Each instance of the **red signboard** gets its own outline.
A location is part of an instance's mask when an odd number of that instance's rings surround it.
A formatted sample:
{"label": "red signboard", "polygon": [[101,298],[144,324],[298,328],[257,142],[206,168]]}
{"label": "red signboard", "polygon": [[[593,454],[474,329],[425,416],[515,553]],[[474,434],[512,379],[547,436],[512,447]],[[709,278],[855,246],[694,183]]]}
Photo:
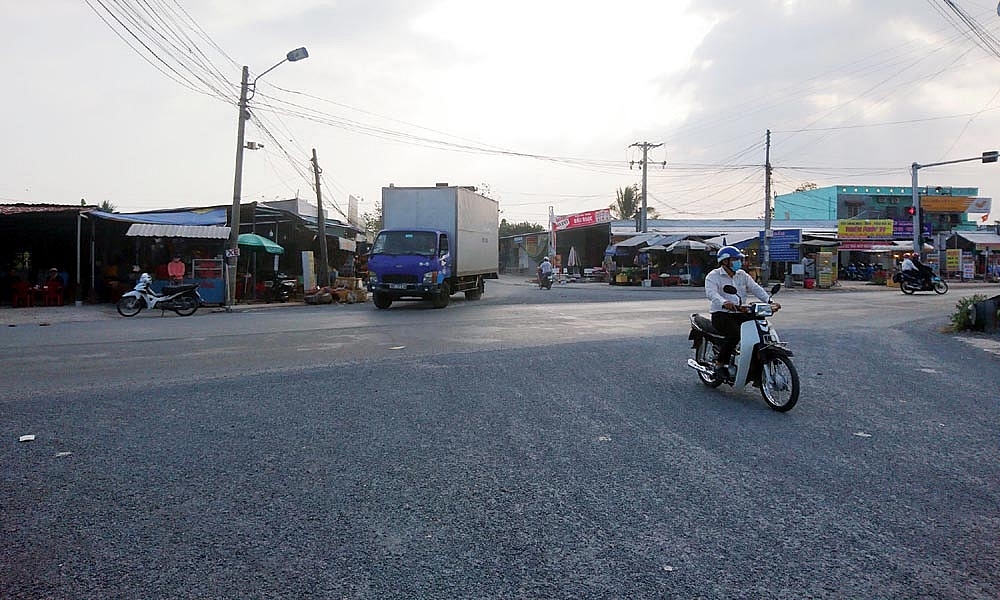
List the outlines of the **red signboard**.
{"label": "red signboard", "polygon": [[570,215],[560,216],[556,216],[553,223],[553,230],[563,230],[589,226],[611,222],[610,209],[605,208],[597,210],[578,213]]}

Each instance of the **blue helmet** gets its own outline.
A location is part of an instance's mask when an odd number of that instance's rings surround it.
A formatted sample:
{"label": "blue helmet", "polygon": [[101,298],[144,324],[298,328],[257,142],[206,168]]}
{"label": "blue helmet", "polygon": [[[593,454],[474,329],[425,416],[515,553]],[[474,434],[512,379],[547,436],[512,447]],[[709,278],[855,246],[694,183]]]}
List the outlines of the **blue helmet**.
{"label": "blue helmet", "polygon": [[725,259],[739,258],[743,258],[745,256],[740,250],[735,247],[731,246],[724,246],[718,250],[717,255],[717,260],[720,262]]}

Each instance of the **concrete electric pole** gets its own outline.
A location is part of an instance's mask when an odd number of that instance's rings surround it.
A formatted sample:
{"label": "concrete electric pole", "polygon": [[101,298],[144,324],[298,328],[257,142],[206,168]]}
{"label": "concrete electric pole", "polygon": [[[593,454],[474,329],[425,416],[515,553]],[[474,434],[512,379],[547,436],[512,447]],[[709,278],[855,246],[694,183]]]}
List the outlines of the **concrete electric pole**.
{"label": "concrete electric pole", "polygon": [[769,157],[770,149],[770,141],[771,133],[769,129],[766,132],[765,171],[765,201],[764,224],[764,236],[762,245],[761,262],[761,280],[765,283],[769,281],[770,277],[770,259],[769,250],[770,240],[772,236],[771,178],[772,170]]}
{"label": "concrete electric pole", "polygon": [[330,285],[329,276],[329,268],[328,253],[325,224],[320,178],[321,170],[318,164],[318,160],[316,150],[312,149],[312,156],[317,204],[317,217],[318,233],[320,248],[320,255],[318,279],[317,281],[318,287],[327,287]]}
{"label": "concrete electric pole", "polygon": [[[662,146],[664,144],[653,144],[646,142],[635,142],[628,147],[637,147],[642,149],[643,155],[640,165],[642,172],[642,180],[641,207],[639,213],[639,230],[643,233],[647,233],[647,177],[648,155],[648,150]],[[661,164],[665,167],[666,160]]]}
{"label": "concrete electric pole", "polygon": [[245,132],[245,125],[248,118],[247,101],[248,90],[249,70],[248,66],[243,66],[242,71],[238,126],[233,203],[230,221],[230,233],[225,257],[226,263],[226,310],[230,311],[235,301],[235,290],[236,274],[239,255],[238,242],[240,223],[240,206],[242,191],[242,175],[244,154]]}

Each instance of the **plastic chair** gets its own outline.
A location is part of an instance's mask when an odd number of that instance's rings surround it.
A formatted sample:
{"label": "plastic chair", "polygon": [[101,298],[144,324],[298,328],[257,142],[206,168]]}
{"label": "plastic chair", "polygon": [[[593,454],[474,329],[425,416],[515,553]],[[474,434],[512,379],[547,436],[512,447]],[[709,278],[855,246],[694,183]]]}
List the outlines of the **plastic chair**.
{"label": "plastic chair", "polygon": [[20,306],[29,307],[33,305],[32,292],[27,282],[21,281],[16,281],[12,287],[12,307],[16,307]]}
{"label": "plastic chair", "polygon": [[63,286],[53,284],[49,284],[45,292],[44,301],[45,306],[63,306]]}

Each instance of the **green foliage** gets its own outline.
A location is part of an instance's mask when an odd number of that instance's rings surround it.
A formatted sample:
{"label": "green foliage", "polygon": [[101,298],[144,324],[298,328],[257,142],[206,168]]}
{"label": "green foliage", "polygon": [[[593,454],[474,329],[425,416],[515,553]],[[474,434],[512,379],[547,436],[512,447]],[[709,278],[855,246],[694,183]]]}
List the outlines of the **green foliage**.
{"label": "green foliage", "polygon": [[[619,188],[616,193],[617,197],[616,202],[609,206],[613,218],[618,220],[633,219],[641,209],[642,200],[638,185],[634,184],[625,188]],[[659,218],[658,210],[647,205],[646,212],[648,218]]]}
{"label": "green foliage", "polygon": [[499,225],[499,236],[501,237],[531,233],[543,232],[547,230],[541,225],[529,222],[509,223],[503,218]]}
{"label": "green foliage", "polygon": [[972,323],[970,311],[975,310],[971,307],[976,303],[987,299],[987,296],[980,294],[961,298],[956,305],[956,310],[951,316],[952,327],[955,332],[972,328]]}
{"label": "green foliage", "polygon": [[366,212],[362,214],[365,232],[369,240],[373,240],[375,236],[382,228],[383,218],[382,213],[382,209],[380,201],[376,200],[373,212]]}

